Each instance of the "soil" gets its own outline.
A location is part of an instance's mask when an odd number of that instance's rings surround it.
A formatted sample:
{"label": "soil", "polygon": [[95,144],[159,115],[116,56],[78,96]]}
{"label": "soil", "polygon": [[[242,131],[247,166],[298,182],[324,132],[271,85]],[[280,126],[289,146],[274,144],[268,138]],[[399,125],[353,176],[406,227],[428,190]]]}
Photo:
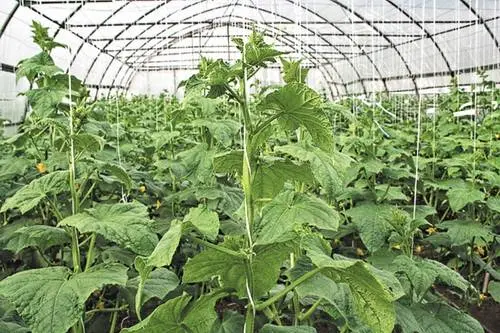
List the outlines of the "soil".
{"label": "soil", "polygon": [[[490,297],[489,297],[480,304],[481,305],[472,304],[467,307],[469,314],[481,323],[486,333],[500,333],[500,304],[496,302]],[[448,299],[451,303],[460,308],[464,308],[463,301],[458,298],[456,294],[451,293],[445,286],[436,285],[436,290],[443,296]]]}
{"label": "soil", "polygon": [[490,298],[484,300],[480,306],[474,305],[469,308],[470,314],[480,322],[488,333],[500,333],[500,304],[496,302]]}

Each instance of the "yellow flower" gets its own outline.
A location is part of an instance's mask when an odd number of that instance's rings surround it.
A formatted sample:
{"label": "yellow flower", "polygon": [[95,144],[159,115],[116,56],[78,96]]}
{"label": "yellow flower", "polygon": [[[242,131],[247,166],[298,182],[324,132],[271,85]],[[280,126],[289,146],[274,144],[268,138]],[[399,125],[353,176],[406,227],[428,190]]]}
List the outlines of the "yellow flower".
{"label": "yellow flower", "polygon": [[430,227],[426,229],[426,232],[430,235],[437,232],[437,228],[434,227]]}
{"label": "yellow flower", "polygon": [[146,186],[145,185],[141,185],[139,188],[139,192],[142,193],[146,192]]}
{"label": "yellow flower", "polygon": [[96,305],[96,309],[104,309],[105,305],[103,301],[101,300],[99,300]]}
{"label": "yellow flower", "polygon": [[356,255],[359,256],[364,256],[365,254],[363,250],[364,249],[358,248],[356,248]]}
{"label": "yellow flower", "polygon": [[486,295],[483,293],[482,292],[479,296],[480,301],[484,301],[488,298],[487,295]]}
{"label": "yellow flower", "polygon": [[157,211],[161,206],[161,204],[160,200],[156,200],[156,207]]}
{"label": "yellow flower", "polygon": [[500,133],[497,133],[495,136],[496,139],[499,140],[500,140]]}
{"label": "yellow flower", "polygon": [[482,257],[483,256],[485,255],[485,248],[482,246],[478,246],[474,248],[474,252]]}
{"label": "yellow flower", "polygon": [[415,253],[418,254],[422,253],[422,252],[424,248],[423,246],[419,245],[418,244],[415,248]]}
{"label": "yellow flower", "polygon": [[397,249],[401,249],[401,245],[399,244],[395,244],[391,246],[393,247],[391,248]]}
{"label": "yellow flower", "polygon": [[36,168],[39,173],[43,173],[47,172],[47,168],[45,164],[43,162],[39,162],[41,163],[36,164]]}

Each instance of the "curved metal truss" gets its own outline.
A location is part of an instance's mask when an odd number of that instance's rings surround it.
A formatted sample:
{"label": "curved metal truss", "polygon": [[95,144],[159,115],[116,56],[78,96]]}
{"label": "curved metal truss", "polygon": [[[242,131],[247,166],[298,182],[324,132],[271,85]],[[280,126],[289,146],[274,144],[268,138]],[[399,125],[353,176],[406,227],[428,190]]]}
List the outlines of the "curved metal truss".
{"label": "curved metal truss", "polygon": [[55,25],[57,38],[62,38],[62,32],[69,33],[80,40],[79,46],[73,48],[69,64],[71,68],[80,61],[84,49],[89,46],[97,50],[88,63],[84,79],[87,84],[108,95],[117,90],[129,90],[135,78],[145,72],[172,71],[177,72],[195,70],[197,61],[203,54],[216,58],[234,59],[237,52],[230,42],[231,37],[248,35],[255,26],[279,47],[290,52],[290,57],[303,57],[307,66],[315,69],[331,96],[350,94],[367,94],[371,92],[411,91],[417,94],[424,88],[437,87],[436,78],[449,78],[459,74],[472,73],[479,68],[498,69],[500,62],[500,45],[495,33],[500,33],[500,3],[495,0],[474,1],[470,0],[424,0],[415,2],[399,0],[123,0],[17,0],[0,23],[0,42],[21,8],[27,8]]}

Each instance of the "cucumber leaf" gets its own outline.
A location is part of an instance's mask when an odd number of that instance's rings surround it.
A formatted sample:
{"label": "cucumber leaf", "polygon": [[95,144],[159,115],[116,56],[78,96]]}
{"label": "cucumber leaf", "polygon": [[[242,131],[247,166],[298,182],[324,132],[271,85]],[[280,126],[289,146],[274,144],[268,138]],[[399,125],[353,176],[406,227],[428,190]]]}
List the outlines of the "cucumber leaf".
{"label": "cucumber leaf", "polygon": [[86,272],[74,274],[66,267],[53,267],[23,271],[0,281],[0,294],[4,296],[15,305],[21,316],[34,333],[64,333],[80,319],[84,312],[84,305],[90,294],[106,285],[116,285],[125,286],[127,279],[127,268],[119,264],[94,266]]}

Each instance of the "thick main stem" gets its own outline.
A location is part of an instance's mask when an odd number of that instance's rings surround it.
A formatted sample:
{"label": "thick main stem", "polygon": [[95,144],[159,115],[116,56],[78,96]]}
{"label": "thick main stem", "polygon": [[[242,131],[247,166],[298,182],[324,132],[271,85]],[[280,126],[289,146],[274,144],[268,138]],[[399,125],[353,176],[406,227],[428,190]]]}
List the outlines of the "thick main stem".
{"label": "thick main stem", "polygon": [[251,161],[252,153],[248,145],[250,134],[252,131],[252,125],[248,105],[247,84],[248,80],[247,67],[245,61],[245,52],[243,51],[242,59],[243,69],[243,78],[240,82],[240,97],[238,100],[244,121],[243,132],[243,148],[242,185],[244,193],[245,222],[248,251],[248,255],[246,259],[245,271],[246,275],[246,289],[249,302],[246,313],[244,329],[244,333],[254,333],[254,324],[256,312],[255,308],[252,264],[253,258],[253,237],[252,232],[254,216],[254,208],[252,194],[252,185],[253,177],[251,165]]}

